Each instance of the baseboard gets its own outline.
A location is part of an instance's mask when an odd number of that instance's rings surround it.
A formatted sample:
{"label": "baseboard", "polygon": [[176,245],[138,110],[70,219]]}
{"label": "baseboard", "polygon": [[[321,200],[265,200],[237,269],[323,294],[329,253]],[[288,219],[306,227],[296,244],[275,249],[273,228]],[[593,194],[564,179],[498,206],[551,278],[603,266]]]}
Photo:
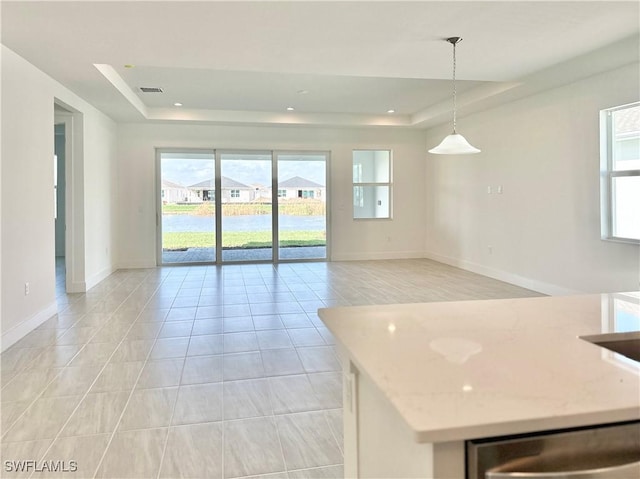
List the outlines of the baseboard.
{"label": "baseboard", "polygon": [[110,267],[104,269],[98,273],[89,278],[86,282],[86,289],[87,291],[105,279],[114,272],[114,269]]}
{"label": "baseboard", "polygon": [[56,314],[58,310],[56,301],[55,301],[44,309],[34,315],[30,318],[18,324],[6,332],[2,334],[1,343],[1,351],[4,351]]}
{"label": "baseboard", "polygon": [[424,252],[420,251],[402,251],[396,252],[353,253],[341,254],[331,253],[331,261],[354,261],[377,260],[406,259],[411,259],[424,258]]}
{"label": "baseboard", "polygon": [[155,261],[151,262],[147,261],[135,260],[129,261],[121,261],[115,264],[112,270],[113,271],[131,269],[145,269],[154,268],[157,266]]}
{"label": "baseboard", "polygon": [[469,261],[442,255],[435,253],[427,252],[423,257],[446,264],[512,284],[544,294],[555,296],[582,294],[585,292],[567,288],[557,285],[525,277],[506,271],[490,267]]}

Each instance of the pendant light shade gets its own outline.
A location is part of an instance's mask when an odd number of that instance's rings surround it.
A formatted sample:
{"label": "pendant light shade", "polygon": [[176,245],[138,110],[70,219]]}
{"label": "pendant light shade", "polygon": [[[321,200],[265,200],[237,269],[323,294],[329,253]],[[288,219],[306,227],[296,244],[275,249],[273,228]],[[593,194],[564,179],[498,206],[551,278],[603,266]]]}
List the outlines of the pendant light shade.
{"label": "pendant light shade", "polygon": [[459,154],[474,154],[482,151],[474,147],[460,134],[456,130],[457,101],[456,78],[456,45],[463,39],[459,37],[452,37],[447,39],[447,42],[451,43],[453,47],[453,132],[442,140],[439,145],[429,150],[429,153],[436,154],[448,154],[452,155]]}
{"label": "pendant light shade", "polygon": [[429,150],[429,153],[436,154],[471,154],[478,153],[482,151],[474,147],[460,134],[456,133],[452,133],[444,138],[439,145]]}

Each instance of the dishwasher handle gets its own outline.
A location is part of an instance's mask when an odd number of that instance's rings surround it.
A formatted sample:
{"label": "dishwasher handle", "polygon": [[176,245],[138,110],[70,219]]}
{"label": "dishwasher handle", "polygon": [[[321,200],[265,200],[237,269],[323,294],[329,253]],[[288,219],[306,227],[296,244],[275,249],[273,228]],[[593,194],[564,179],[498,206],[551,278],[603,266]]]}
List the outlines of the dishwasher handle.
{"label": "dishwasher handle", "polygon": [[[608,467],[594,468],[582,470],[555,472],[551,471],[537,472],[513,471],[487,471],[486,476],[487,479],[511,479],[515,478],[522,479],[601,479],[628,479],[632,477],[640,477],[640,461]],[[507,464],[499,469],[508,468]]]}

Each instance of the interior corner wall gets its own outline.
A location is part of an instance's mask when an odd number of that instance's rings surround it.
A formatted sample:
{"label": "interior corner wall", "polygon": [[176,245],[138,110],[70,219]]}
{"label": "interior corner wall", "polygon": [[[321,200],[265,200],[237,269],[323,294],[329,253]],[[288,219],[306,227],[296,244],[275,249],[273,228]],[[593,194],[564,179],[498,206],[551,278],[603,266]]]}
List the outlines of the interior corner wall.
{"label": "interior corner wall", "polygon": [[[600,149],[599,110],[639,100],[639,67],[636,63],[459,119],[459,129],[469,142],[483,151],[479,154],[454,157],[430,155],[426,169],[427,213],[426,251],[428,257],[549,294],[563,294],[638,290],[640,277],[639,245],[602,241],[600,229]],[[436,145],[449,131],[445,126],[427,131],[427,145]]]}
{"label": "interior corner wall", "polygon": [[[116,128],[114,122],[9,49],[2,45],[1,58],[2,116],[1,233],[2,280],[1,299],[1,329],[3,350],[57,312],[55,289],[55,251],[53,173],[54,137],[54,100],[58,99],[79,113],[82,122],[78,131],[83,132],[84,138],[74,140],[80,147],[74,150],[74,161],[82,162],[82,176],[73,180],[82,182],[84,194],[74,200],[84,206],[84,215],[77,223],[86,237],[82,259],[86,284],[111,270],[111,244],[113,240],[113,217],[111,191],[115,190],[115,158]],[[25,294],[25,282],[29,282],[29,295]]]}
{"label": "interior corner wall", "polygon": [[[424,256],[424,230],[425,207],[422,199],[424,195],[425,151],[424,131],[388,128],[359,128],[263,127],[161,124],[118,124],[119,232],[117,264],[121,268],[142,268],[156,266],[156,171],[155,148],[189,148],[330,151],[329,208],[331,260],[411,258]],[[352,149],[392,149],[394,157],[394,220],[352,220]]]}

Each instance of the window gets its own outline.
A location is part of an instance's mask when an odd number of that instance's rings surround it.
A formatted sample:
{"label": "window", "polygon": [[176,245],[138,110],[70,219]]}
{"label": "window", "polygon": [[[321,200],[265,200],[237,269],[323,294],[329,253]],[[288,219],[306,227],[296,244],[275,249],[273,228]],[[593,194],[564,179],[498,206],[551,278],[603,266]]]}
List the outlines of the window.
{"label": "window", "polygon": [[391,150],[353,150],[353,219],[391,219]]}
{"label": "window", "polygon": [[602,235],[603,239],[609,239],[633,242],[640,242],[640,177],[640,103],[635,103],[601,111],[601,175]]}
{"label": "window", "polygon": [[230,197],[233,198],[239,198],[240,196],[240,190],[236,189],[231,189],[230,192]]}
{"label": "window", "polygon": [[278,197],[281,198],[286,198],[287,194],[287,190],[285,189],[278,189]]}

